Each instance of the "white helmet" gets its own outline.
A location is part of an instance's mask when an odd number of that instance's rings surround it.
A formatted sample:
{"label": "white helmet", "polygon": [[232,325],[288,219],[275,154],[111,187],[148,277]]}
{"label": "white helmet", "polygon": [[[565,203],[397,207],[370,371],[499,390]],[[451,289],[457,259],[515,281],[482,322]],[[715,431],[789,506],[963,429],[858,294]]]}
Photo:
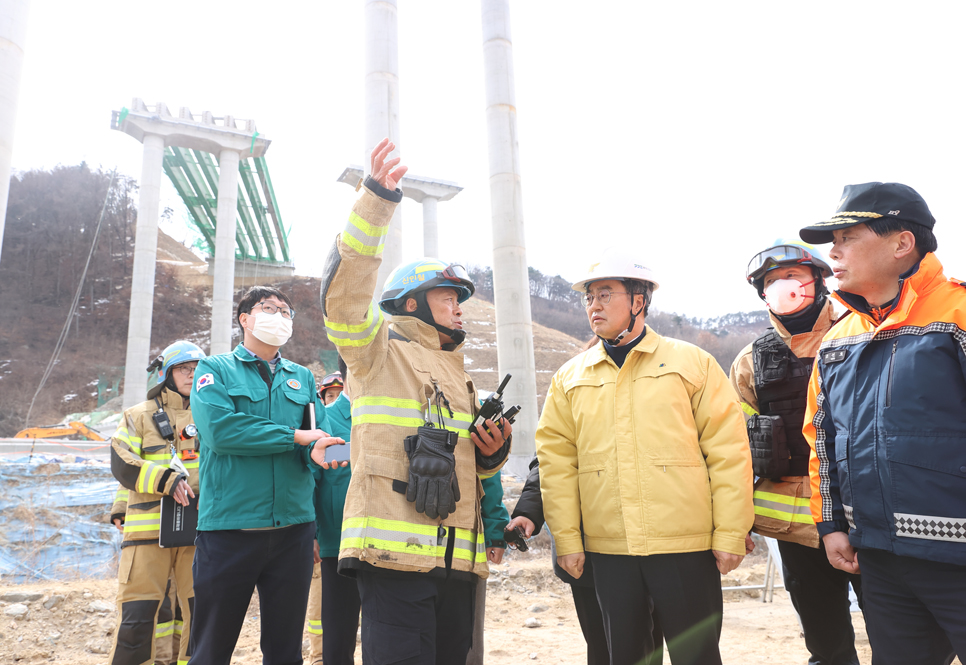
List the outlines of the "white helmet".
{"label": "white helmet", "polygon": [[590,265],[585,276],[573,284],[572,289],[581,292],[586,292],[588,283],[593,281],[611,279],[619,280],[632,279],[653,283],[653,290],[657,290],[659,286],[655,273],[627,252],[617,247],[611,247],[604,251],[599,261]]}

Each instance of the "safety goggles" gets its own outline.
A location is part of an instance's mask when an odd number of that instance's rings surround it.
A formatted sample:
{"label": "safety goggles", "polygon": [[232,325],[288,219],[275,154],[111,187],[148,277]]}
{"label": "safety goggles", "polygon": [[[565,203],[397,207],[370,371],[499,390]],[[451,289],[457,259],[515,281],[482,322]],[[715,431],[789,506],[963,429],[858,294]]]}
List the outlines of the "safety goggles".
{"label": "safety goggles", "polygon": [[779,245],[768,249],[755,255],[749,263],[746,272],[746,278],[750,281],[756,280],[770,270],[777,267],[791,263],[800,263],[812,259],[812,255],[803,248],[792,245]]}
{"label": "safety goggles", "polygon": [[451,264],[439,273],[445,278],[456,283],[465,283],[472,286],[472,282],[465,267],[459,264]]}

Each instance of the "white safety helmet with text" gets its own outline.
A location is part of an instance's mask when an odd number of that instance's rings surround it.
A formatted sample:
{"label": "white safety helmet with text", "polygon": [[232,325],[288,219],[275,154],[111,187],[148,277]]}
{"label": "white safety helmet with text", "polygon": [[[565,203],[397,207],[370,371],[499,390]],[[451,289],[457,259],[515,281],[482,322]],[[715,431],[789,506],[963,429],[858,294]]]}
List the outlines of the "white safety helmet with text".
{"label": "white safety helmet with text", "polygon": [[572,289],[579,292],[585,293],[590,282],[609,279],[620,280],[632,279],[651,283],[654,291],[660,288],[655,272],[624,250],[615,247],[604,250],[598,262],[592,263],[586,271],[586,275],[572,285]]}
{"label": "white safety helmet with text", "polygon": [[613,339],[600,338],[612,346],[618,345],[626,335],[630,333],[634,327],[636,318],[647,309],[650,301],[650,294],[659,288],[659,283],[654,271],[628,252],[620,248],[613,247],[604,250],[599,261],[591,264],[583,277],[572,285],[572,289],[582,293],[586,293],[590,284],[595,281],[608,280],[617,280],[623,282],[630,280],[651,284],[651,288],[644,293],[644,305],[640,311],[636,312],[631,309],[629,313],[629,322],[626,329]]}

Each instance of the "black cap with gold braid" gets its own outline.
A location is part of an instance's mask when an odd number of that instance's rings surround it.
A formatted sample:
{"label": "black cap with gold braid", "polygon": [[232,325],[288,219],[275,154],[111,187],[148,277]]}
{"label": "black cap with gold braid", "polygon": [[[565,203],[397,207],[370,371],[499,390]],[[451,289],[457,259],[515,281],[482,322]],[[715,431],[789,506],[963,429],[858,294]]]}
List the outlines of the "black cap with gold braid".
{"label": "black cap with gold braid", "polygon": [[936,222],[923,198],[911,187],[897,183],[870,182],[856,185],[847,185],[844,189],[837,211],[831,219],[813,224],[800,230],[800,236],[805,242],[816,244],[833,242],[833,231],[882,218],[890,218],[917,224],[932,229]]}

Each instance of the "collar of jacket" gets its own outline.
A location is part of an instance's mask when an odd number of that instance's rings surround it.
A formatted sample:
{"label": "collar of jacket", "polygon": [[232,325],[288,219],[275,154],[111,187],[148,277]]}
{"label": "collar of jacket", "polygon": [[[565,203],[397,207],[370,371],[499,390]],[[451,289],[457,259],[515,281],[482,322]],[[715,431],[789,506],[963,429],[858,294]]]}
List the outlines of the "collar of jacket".
{"label": "collar of jacket", "polygon": [[351,416],[351,402],[343,391],[336,399],[336,400],[325,407],[332,409],[342,417],[348,420]]}
{"label": "collar of jacket", "polygon": [[[235,348],[233,352],[235,358],[244,362],[249,363],[257,361],[268,362],[256,356],[254,356],[240,343]],[[293,371],[295,364],[279,356],[278,362],[276,366],[276,373],[278,370]]]}
{"label": "collar of jacket", "polygon": [[[645,325],[645,329],[646,333],[641,341],[630,350],[624,364],[625,368],[628,365],[627,361],[635,353],[653,353],[657,348],[660,342],[660,336],[649,325]],[[598,343],[587,352],[589,355],[588,359],[591,365],[601,362],[610,361],[616,368],[616,363],[611,359],[604,348],[603,343]]]}
{"label": "collar of jacket", "polygon": [[442,349],[438,331],[430,325],[412,316],[392,315],[389,320],[393,330],[423,347],[432,350],[458,351],[462,348],[463,344],[456,345],[452,348]]}
{"label": "collar of jacket", "polygon": [[[185,399],[178,393],[166,387],[164,387],[161,393],[160,398],[163,406],[172,411],[182,411],[188,409],[185,405]],[[150,401],[156,409],[156,404],[154,404],[154,400],[150,400]]]}
{"label": "collar of jacket", "polygon": [[804,335],[809,335],[820,333],[823,335],[831,328],[836,319],[834,308],[830,298],[826,303],[816,320],[810,332],[792,336],[786,329],[778,318],[769,310],[769,320],[783,342],[790,347],[792,338]]}
{"label": "collar of jacket", "polygon": [[934,253],[929,252],[904,278],[899,279],[899,297],[897,303],[881,323],[877,323],[869,312],[868,304],[862,296],[838,290],[831,294],[850,311],[860,317],[874,330],[892,327],[904,321],[917,300],[948,281],[944,275],[942,265]]}

